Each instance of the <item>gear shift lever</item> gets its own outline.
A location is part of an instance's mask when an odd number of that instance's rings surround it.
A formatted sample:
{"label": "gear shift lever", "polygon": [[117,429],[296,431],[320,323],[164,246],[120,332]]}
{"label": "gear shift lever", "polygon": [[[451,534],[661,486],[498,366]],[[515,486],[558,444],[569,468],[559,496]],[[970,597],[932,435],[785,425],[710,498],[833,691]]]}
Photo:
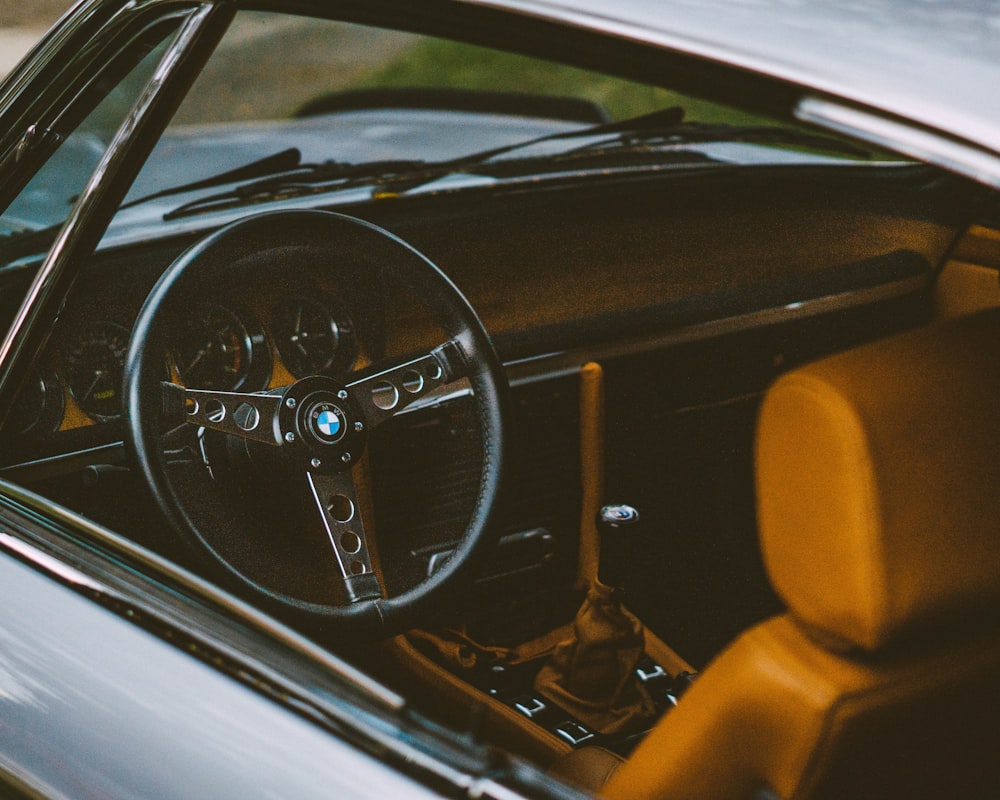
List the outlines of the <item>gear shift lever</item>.
{"label": "gear shift lever", "polygon": [[619,505],[607,505],[601,508],[597,516],[597,527],[600,537],[600,559],[598,571],[598,580],[605,585],[623,591],[632,554],[631,541],[635,527],[639,522],[639,512],[632,506],[621,504]]}
{"label": "gear shift lever", "polygon": [[645,643],[642,623],[622,606],[621,597],[629,562],[628,540],[632,532],[627,530],[638,522],[638,512],[630,506],[616,505],[602,507],[597,522],[601,537],[601,554],[598,579],[592,585],[574,621],[572,637],[559,644],[534,681],[537,690],[591,728],[606,734],[630,731],[655,716],[655,706],[635,675],[635,669],[644,652]]}

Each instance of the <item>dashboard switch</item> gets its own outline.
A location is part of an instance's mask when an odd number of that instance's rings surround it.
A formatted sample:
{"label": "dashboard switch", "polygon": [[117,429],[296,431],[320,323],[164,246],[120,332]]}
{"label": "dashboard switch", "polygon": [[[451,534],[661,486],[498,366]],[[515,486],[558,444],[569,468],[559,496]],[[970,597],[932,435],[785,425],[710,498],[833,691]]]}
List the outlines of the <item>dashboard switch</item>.
{"label": "dashboard switch", "polygon": [[556,727],[554,732],[570,744],[575,747],[594,737],[594,733],[579,723],[572,721],[566,721]]}
{"label": "dashboard switch", "polygon": [[516,697],[513,701],[513,705],[515,709],[530,719],[536,717],[547,709],[546,704],[540,699],[531,695],[523,695]]}

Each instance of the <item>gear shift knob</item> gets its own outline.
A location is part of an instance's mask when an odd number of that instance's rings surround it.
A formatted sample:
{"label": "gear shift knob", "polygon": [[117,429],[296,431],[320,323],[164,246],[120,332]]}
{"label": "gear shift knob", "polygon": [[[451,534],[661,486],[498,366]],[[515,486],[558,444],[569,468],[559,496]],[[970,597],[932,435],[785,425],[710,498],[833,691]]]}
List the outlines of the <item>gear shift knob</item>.
{"label": "gear shift knob", "polygon": [[598,513],[596,522],[600,538],[600,558],[598,572],[598,579],[606,585],[618,589],[623,589],[630,564],[632,553],[631,542],[640,519],[639,512],[632,506],[625,504],[611,504],[603,506]]}
{"label": "gear shift knob", "polygon": [[626,504],[613,504],[603,506],[598,513],[598,525],[613,528],[625,527],[636,524],[639,520],[639,514],[638,510],[631,506]]}

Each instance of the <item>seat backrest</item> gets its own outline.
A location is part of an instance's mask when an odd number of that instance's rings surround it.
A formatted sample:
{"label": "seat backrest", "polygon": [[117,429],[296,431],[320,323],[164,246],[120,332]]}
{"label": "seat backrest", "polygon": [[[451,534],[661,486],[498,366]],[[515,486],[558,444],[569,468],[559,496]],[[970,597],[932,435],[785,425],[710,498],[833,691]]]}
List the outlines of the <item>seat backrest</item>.
{"label": "seat backrest", "polygon": [[767,393],[758,426],[756,472],[761,546],[772,582],[789,612],[747,631],[708,666],[676,708],[665,717],[605,787],[608,798],[750,797],[765,788],[784,798],[1000,797],[1000,311],[990,311],[927,327],[825,359],[782,376]]}

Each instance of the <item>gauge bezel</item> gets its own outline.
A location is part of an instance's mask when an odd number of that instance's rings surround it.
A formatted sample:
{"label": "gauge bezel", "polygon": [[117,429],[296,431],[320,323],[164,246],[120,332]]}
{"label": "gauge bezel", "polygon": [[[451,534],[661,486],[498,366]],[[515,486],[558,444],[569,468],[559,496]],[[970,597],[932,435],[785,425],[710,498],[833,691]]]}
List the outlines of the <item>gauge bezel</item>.
{"label": "gauge bezel", "polygon": [[[124,357],[130,337],[130,331],[119,323],[104,319],[91,319],[82,324],[72,342],[62,349],[60,356],[59,373],[66,390],[83,413],[92,420],[102,422],[118,419],[122,416],[121,389],[124,373]],[[104,345],[110,345],[113,336],[121,340],[120,354],[111,353],[114,369],[108,384],[113,388],[116,401],[114,413],[106,413],[103,404],[108,398],[92,399],[93,393],[81,392],[80,380],[84,378],[76,373],[77,368],[74,363],[81,355],[84,349],[104,339]],[[101,378],[95,378],[92,382],[87,375],[88,389]],[[92,376],[97,370],[89,370]]]}
{"label": "gauge bezel", "polygon": [[[270,343],[263,326],[251,310],[240,304],[224,303],[212,299],[197,302],[192,309],[191,315],[185,322],[189,327],[203,322],[209,318],[205,314],[220,314],[239,326],[241,343],[247,363],[245,368],[241,369],[235,382],[226,380],[210,383],[191,374],[189,369],[183,368],[175,335],[168,348],[169,352],[168,360],[177,376],[184,385],[190,388],[214,389],[220,391],[256,391],[266,388],[271,376],[272,366]],[[218,334],[219,330],[209,330],[207,326],[205,332],[209,335]]]}
{"label": "gauge bezel", "polygon": [[[358,356],[358,343],[355,325],[345,306],[326,293],[305,294],[302,290],[284,295],[272,309],[270,320],[270,333],[279,357],[290,374],[299,379],[317,375],[336,377],[345,374],[354,366]],[[322,313],[335,342],[334,350],[321,359],[309,359],[295,350],[295,344],[278,323],[294,312],[296,305],[306,305]]]}

